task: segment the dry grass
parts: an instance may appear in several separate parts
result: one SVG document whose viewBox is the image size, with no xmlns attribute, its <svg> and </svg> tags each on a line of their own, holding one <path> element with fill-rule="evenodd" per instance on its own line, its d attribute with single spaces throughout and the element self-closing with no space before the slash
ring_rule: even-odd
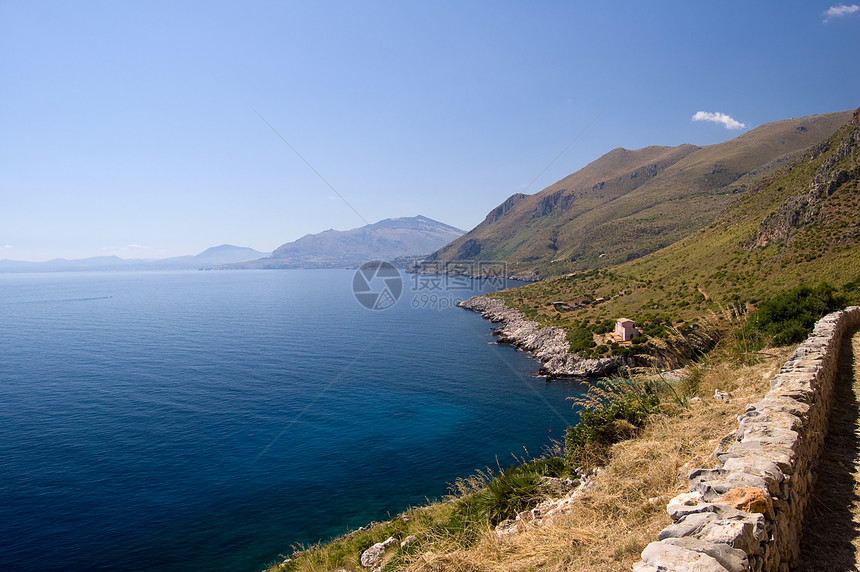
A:
<svg viewBox="0 0 860 572">
<path fill-rule="evenodd" d="M 656 538 L 658 532 L 671 522 L 664 509 L 668 500 L 686 489 L 686 474 L 688 470 L 706 465 L 719 440 L 737 427 L 737 416 L 743 412 L 747 403 L 757 400 L 769 389 L 768 379 L 787 358 L 789 349 L 773 350 L 758 364 L 747 366 L 716 365 L 705 369 L 698 384 L 700 399 L 670 415 L 655 415 L 637 438 L 616 444 L 612 448 L 610 461 L 598 477 L 596 487 L 579 501 L 574 510 L 539 528 L 532 528 L 517 536 L 500 539 L 488 528 L 477 542 L 469 546 L 440 545 L 413 557 L 402 569 L 412 572 L 460 571 L 464 572 L 545 570 L 550 571 L 615 571 L 629 568 L 638 558 L 643 547 Z M 713 397 L 715 388 L 728 392 L 731 398 L 728 402 L 717 401 Z"/>
</svg>

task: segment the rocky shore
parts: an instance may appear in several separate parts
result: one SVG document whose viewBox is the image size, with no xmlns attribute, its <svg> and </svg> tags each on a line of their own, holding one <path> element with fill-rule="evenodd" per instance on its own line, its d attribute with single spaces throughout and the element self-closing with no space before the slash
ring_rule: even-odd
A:
<svg viewBox="0 0 860 572">
<path fill-rule="evenodd" d="M 593 359 L 583 359 L 578 355 L 569 351 L 569 344 L 564 329 L 552 327 L 541 327 L 535 322 L 526 319 L 522 313 L 506 306 L 502 300 L 480 296 L 457 303 L 460 307 L 481 313 L 482 317 L 500 325 L 492 330 L 498 338 L 498 343 L 506 343 L 531 354 L 543 363 L 538 373 L 553 378 L 576 377 L 599 377 L 611 374 L 623 365 L 632 365 L 626 358 L 616 357 Z"/>
</svg>

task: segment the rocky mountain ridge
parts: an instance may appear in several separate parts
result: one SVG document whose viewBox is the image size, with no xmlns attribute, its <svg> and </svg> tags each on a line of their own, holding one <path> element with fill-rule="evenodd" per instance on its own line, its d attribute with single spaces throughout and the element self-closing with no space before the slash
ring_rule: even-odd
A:
<svg viewBox="0 0 860 572">
<path fill-rule="evenodd" d="M 829 197 L 843 184 L 856 177 L 857 173 L 845 168 L 836 168 L 839 162 L 851 156 L 856 156 L 860 142 L 860 134 L 854 131 L 841 141 L 836 151 L 826 159 L 811 180 L 809 190 L 803 193 L 789 198 L 774 212 L 767 216 L 762 222 L 756 234 L 749 239 L 745 245 L 747 249 L 766 246 L 771 243 L 788 239 L 798 227 L 821 221 L 824 215 L 822 208 L 824 201 Z M 812 148 L 807 155 L 809 160 L 813 160 L 830 149 L 831 141 L 826 141 Z M 854 112 L 853 123 L 858 124 L 858 112 Z"/>
<path fill-rule="evenodd" d="M 675 147 L 653 146 L 635 150 L 614 149 L 578 171 L 533 195 L 515 194 L 493 209 L 477 227 L 432 254 L 425 261 L 435 263 L 458 261 L 506 261 L 512 274 L 531 274 L 534 270 L 544 276 L 608 266 L 635 259 L 669 245 L 708 225 L 739 196 L 804 153 L 808 148 L 826 139 L 852 116 L 850 111 L 772 122 L 725 142 L 703 147 L 687 144 Z"/>
</svg>

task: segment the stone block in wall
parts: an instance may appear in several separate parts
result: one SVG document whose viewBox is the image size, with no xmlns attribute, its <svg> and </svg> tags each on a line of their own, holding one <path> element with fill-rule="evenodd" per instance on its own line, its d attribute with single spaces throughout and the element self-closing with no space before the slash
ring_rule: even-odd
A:
<svg viewBox="0 0 860 572">
<path fill-rule="evenodd" d="M 765 520 L 763 514 L 749 513 L 735 509 L 726 504 L 708 503 L 699 503 L 696 507 L 700 512 L 688 513 L 681 517 L 672 525 L 662 530 L 657 536 L 660 541 L 672 538 L 690 537 L 711 542 L 722 543 L 744 551 L 748 554 L 759 554 L 761 550 L 761 543 L 767 539 Z"/>
<path fill-rule="evenodd" d="M 749 569 L 748 557 L 745 552 L 725 545 L 692 538 L 672 538 L 649 544 L 642 553 L 643 564 L 647 567 L 635 569 L 641 572 L 656 570 L 694 570 L 706 572 L 742 572 Z"/>
<path fill-rule="evenodd" d="M 773 508 L 773 501 L 768 491 L 762 489 L 747 487 L 731 490 L 722 497 L 716 500 L 718 504 L 726 504 L 742 512 L 763 514 L 768 519 L 772 519 L 774 515 Z"/>
<path fill-rule="evenodd" d="M 794 449 L 758 440 L 747 439 L 746 441 L 735 443 L 724 452 L 715 455 L 719 462 L 724 464 L 730 459 L 735 458 L 758 457 L 763 457 L 774 463 L 785 476 L 790 475 L 794 472 L 796 453 Z"/>
<path fill-rule="evenodd" d="M 699 469 L 691 472 L 688 477 L 690 490 L 700 492 L 706 501 L 713 501 L 734 488 L 747 487 L 753 487 L 768 490 L 768 483 L 761 476 L 748 474 L 740 472 L 731 472 L 724 469 Z"/>
<path fill-rule="evenodd" d="M 805 425 L 807 416 L 809 409 L 809 404 L 803 403 L 779 393 L 769 392 L 766 396 L 757 402 L 747 406 L 747 412 L 753 411 L 770 412 L 779 412 L 792 415 L 797 418 L 801 428 Z"/>
</svg>

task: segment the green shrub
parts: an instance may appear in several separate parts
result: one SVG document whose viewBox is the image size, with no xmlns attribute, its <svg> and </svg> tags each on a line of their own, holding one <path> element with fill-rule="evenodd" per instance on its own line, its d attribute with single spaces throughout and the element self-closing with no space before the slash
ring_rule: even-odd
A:
<svg viewBox="0 0 860 572">
<path fill-rule="evenodd" d="M 767 342 L 777 346 L 801 342 L 809 335 L 816 321 L 828 313 L 840 309 L 846 302 L 845 296 L 841 294 L 830 284 L 824 282 L 814 287 L 803 285 L 782 292 L 762 303 L 745 324 L 741 333 L 745 339 L 753 340 L 754 349 L 759 349 Z"/>
<path fill-rule="evenodd" d="M 567 331 L 567 338 L 572 352 L 577 353 L 582 353 L 596 346 L 591 330 L 584 327 L 577 327 Z"/>
<path fill-rule="evenodd" d="M 593 404 L 585 405 L 580 412 L 580 420 L 577 425 L 568 427 L 565 440 L 568 460 L 572 467 L 585 467 L 605 462 L 609 447 L 614 443 L 631 437 L 645 422 L 649 415 L 657 411 L 660 401 L 653 385 L 648 382 L 636 385 L 623 383 L 616 385 L 608 384 L 609 388 L 598 388 L 590 398 Z"/>
<path fill-rule="evenodd" d="M 614 326 L 614 321 L 606 319 L 597 324 L 594 328 L 594 333 L 599 334 L 604 334 L 608 332 L 613 330 Z"/>
<path fill-rule="evenodd" d="M 509 467 L 488 483 L 485 489 L 476 495 L 473 500 L 473 505 L 478 513 L 494 525 L 536 505 L 547 494 L 541 479 L 545 476 L 561 476 L 566 470 L 565 462 L 558 458 L 544 458 L 520 465 Z"/>
</svg>

